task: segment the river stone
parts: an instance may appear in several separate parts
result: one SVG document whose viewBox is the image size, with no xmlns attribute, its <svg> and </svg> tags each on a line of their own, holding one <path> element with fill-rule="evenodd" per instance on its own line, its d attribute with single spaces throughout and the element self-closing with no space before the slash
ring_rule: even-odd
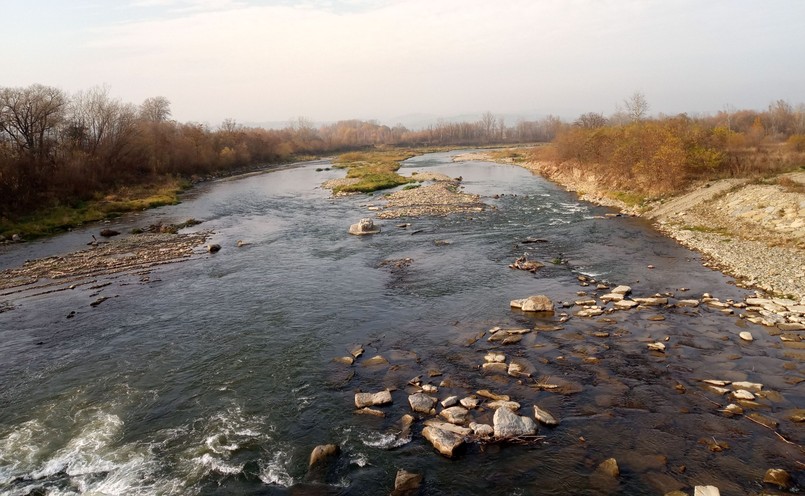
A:
<svg viewBox="0 0 805 496">
<path fill-rule="evenodd" d="M 330 444 L 325 445 L 320 445 L 315 447 L 312 451 L 310 457 L 309 463 L 309 467 L 312 467 L 328 458 L 336 455 L 340 453 L 340 449 L 338 445 Z"/>
<path fill-rule="evenodd" d="M 759 392 L 762 390 L 763 384 L 759 383 L 755 383 L 744 381 L 739 381 L 731 383 L 733 387 L 739 389 L 744 389 Z"/>
<path fill-rule="evenodd" d="M 484 363 L 482 366 L 482 371 L 488 373 L 494 373 L 507 374 L 508 366 L 504 363 Z"/>
<path fill-rule="evenodd" d="M 739 333 L 739 336 L 742 340 L 751 342 L 752 340 L 753 342 L 753 337 L 751 333 L 747 331 L 743 331 Z"/>
<path fill-rule="evenodd" d="M 653 343 L 649 343 L 647 344 L 647 348 L 652 351 L 656 351 L 664 353 L 666 348 L 665 344 L 660 342 L 657 342 Z"/>
<path fill-rule="evenodd" d="M 530 435 L 534 435 L 537 430 L 536 424 L 531 418 L 519 416 L 507 408 L 498 408 L 493 418 L 495 438 L 509 438 Z"/>
<path fill-rule="evenodd" d="M 469 409 L 473 409 L 478 407 L 479 401 L 477 398 L 473 397 L 465 397 L 460 400 L 460 404 L 466 408 Z"/>
<path fill-rule="evenodd" d="M 392 403 L 392 398 L 390 392 L 386 390 L 376 393 L 355 393 L 355 406 L 358 408 L 388 404 Z"/>
<path fill-rule="evenodd" d="M 619 285 L 610 291 L 611 293 L 625 295 L 631 292 L 631 287 L 629 286 L 623 285 Z"/>
<path fill-rule="evenodd" d="M 475 391 L 478 395 L 492 400 L 501 401 L 509 401 L 510 397 L 507 395 L 501 395 L 497 394 L 483 388 L 482 390 Z"/>
<path fill-rule="evenodd" d="M 663 495 L 665 496 L 688 496 L 688 494 L 686 492 L 678 490 L 673 491 L 669 492 L 668 492 Z"/>
<path fill-rule="evenodd" d="M 700 303 L 698 300 L 692 299 L 684 299 L 676 302 L 676 306 L 679 307 L 698 307 Z"/>
<path fill-rule="evenodd" d="M 720 496 L 720 492 L 718 488 L 714 486 L 695 486 L 694 491 L 694 496 Z"/>
<path fill-rule="evenodd" d="M 484 356 L 485 361 L 489 363 L 500 363 L 505 362 L 505 355 L 501 353 L 500 353 L 491 352 Z"/>
<path fill-rule="evenodd" d="M 518 377 L 522 375 L 528 377 L 530 377 L 531 374 L 527 372 L 525 367 L 521 363 L 511 362 L 508 367 L 507 372 L 509 376 Z"/>
<path fill-rule="evenodd" d="M 786 490 L 790 488 L 792 484 L 792 480 L 790 475 L 786 471 L 782 469 L 768 469 L 765 474 L 763 478 L 763 482 L 769 484 L 776 485 L 781 489 Z"/>
<path fill-rule="evenodd" d="M 742 389 L 738 389 L 732 393 L 733 395 L 736 399 L 745 400 L 754 400 L 755 398 L 754 394 L 746 390 Z"/>
<path fill-rule="evenodd" d="M 219 244 L 213 243 L 212 244 L 208 244 L 206 247 L 208 252 L 211 253 L 216 253 L 221 250 L 221 246 Z"/>
<path fill-rule="evenodd" d="M 617 462 L 615 458 L 610 458 L 603 461 L 597 468 L 597 472 L 602 473 L 608 475 L 612 477 L 618 477 L 620 473 L 619 468 Z"/>
<path fill-rule="evenodd" d="M 646 297 L 642 298 L 633 298 L 633 300 L 639 304 L 646 306 L 655 306 L 666 305 L 668 302 L 668 298 L 664 297 Z"/>
<path fill-rule="evenodd" d="M 521 310 L 529 312 L 554 312 L 554 304 L 547 296 L 541 295 L 535 295 L 527 298 L 522 301 Z"/>
<path fill-rule="evenodd" d="M 375 226 L 371 218 L 363 218 L 357 223 L 351 225 L 348 230 L 349 234 L 356 235 L 362 235 L 375 234 L 380 232 L 380 228 Z"/>
<path fill-rule="evenodd" d="M 408 401 L 413 411 L 426 414 L 435 414 L 434 406 L 437 401 L 437 399 L 422 393 L 416 393 L 409 396 Z"/>
<path fill-rule="evenodd" d="M 387 359 L 380 355 L 376 356 L 368 359 L 362 362 L 362 365 L 367 367 L 372 366 L 388 365 L 389 363 Z"/>
<path fill-rule="evenodd" d="M 423 384 L 421 387 L 424 393 L 434 393 L 438 392 L 438 388 L 436 386 L 429 384 Z"/>
<path fill-rule="evenodd" d="M 516 299 L 510 301 L 510 307 L 520 309 L 522 308 L 522 305 L 525 300 L 523 299 Z"/>
<path fill-rule="evenodd" d="M 441 404 L 443 408 L 448 408 L 456 405 L 457 404 L 459 399 L 458 396 L 451 396 L 441 401 L 440 405 Z"/>
<path fill-rule="evenodd" d="M 468 411 L 466 408 L 459 406 L 455 406 L 446 408 L 439 413 L 439 415 L 449 422 L 453 424 L 460 425 L 465 423 L 467 419 Z"/>
<path fill-rule="evenodd" d="M 627 310 L 635 307 L 638 306 L 638 302 L 631 300 L 619 300 L 621 301 L 616 301 L 613 306 L 617 309 Z"/>
<path fill-rule="evenodd" d="M 399 469 L 395 478 L 395 485 L 394 489 L 390 494 L 390 496 L 413 496 L 419 494 L 421 484 L 423 480 L 423 475 L 410 472 L 403 469 Z"/>
<path fill-rule="evenodd" d="M 472 422 L 468 425 L 475 435 L 479 437 L 490 437 L 494 434 L 494 430 L 492 426 L 487 424 L 486 424 Z"/>
<path fill-rule="evenodd" d="M 625 297 L 623 294 L 617 293 L 609 293 L 601 296 L 600 299 L 603 302 L 618 301 L 622 301 Z"/>
<path fill-rule="evenodd" d="M 706 379 L 701 381 L 703 382 L 710 385 L 723 387 L 724 386 L 728 385 L 732 382 L 728 381 L 711 379 Z"/>
<path fill-rule="evenodd" d="M 346 356 L 344 357 L 337 357 L 333 359 L 334 362 L 346 365 L 352 365 L 354 362 L 354 358 L 350 356 Z"/>
<path fill-rule="evenodd" d="M 594 299 L 586 299 L 582 300 L 577 300 L 573 303 L 577 306 L 592 306 L 596 304 L 596 300 Z"/>
<path fill-rule="evenodd" d="M 519 409 L 521 405 L 519 403 L 512 401 L 499 400 L 495 400 L 490 402 L 485 405 L 492 409 L 506 408 L 512 411 L 520 410 Z"/>
<path fill-rule="evenodd" d="M 538 421 L 546 425 L 551 426 L 555 426 L 559 424 L 555 417 L 548 412 L 540 408 L 536 405 L 534 405 L 534 409 L 535 417 Z"/>
<path fill-rule="evenodd" d="M 728 404 L 722 411 L 729 414 L 731 416 L 743 414 L 743 407 L 742 409 L 739 405 L 733 404 Z"/>
<path fill-rule="evenodd" d="M 361 408 L 357 409 L 354 413 L 358 414 L 375 416 L 380 417 L 385 417 L 385 413 L 382 411 L 375 409 L 370 408 L 368 407 L 364 407 L 366 408 Z"/>
<path fill-rule="evenodd" d="M 603 309 L 596 307 L 593 308 L 585 309 L 579 311 L 575 315 L 579 317 L 591 317 L 598 316 L 603 314 Z"/>
<path fill-rule="evenodd" d="M 455 433 L 431 426 L 425 426 L 422 431 L 423 436 L 433 445 L 433 447 L 443 455 L 447 457 L 452 457 L 456 449 L 464 443 L 463 437 Z"/>
</svg>

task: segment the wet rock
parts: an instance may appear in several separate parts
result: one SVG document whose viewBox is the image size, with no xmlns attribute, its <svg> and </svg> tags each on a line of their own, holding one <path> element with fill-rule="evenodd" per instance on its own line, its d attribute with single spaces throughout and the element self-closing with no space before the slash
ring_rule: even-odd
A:
<svg viewBox="0 0 805 496">
<path fill-rule="evenodd" d="M 356 345 L 358 346 L 353 347 L 350 353 L 354 358 L 358 358 L 364 353 L 364 349 L 360 345 Z"/>
<path fill-rule="evenodd" d="M 698 307 L 700 303 L 699 300 L 691 299 L 682 299 L 684 300 L 679 300 L 676 302 L 676 306 L 679 307 Z"/>
<path fill-rule="evenodd" d="M 711 379 L 706 379 L 701 381 L 703 382 L 710 385 L 722 387 L 728 385 L 732 382 L 728 381 Z"/>
<path fill-rule="evenodd" d="M 454 433 L 461 436 L 467 436 L 471 434 L 472 430 L 466 427 L 434 419 L 429 419 L 424 422 L 425 426 L 429 426 L 433 427 L 450 432 Z"/>
<path fill-rule="evenodd" d="M 465 397 L 460 400 L 460 404 L 464 407 L 468 409 L 474 409 L 478 407 L 479 401 L 477 398 L 473 397 Z"/>
<path fill-rule="evenodd" d="M 752 340 L 753 342 L 753 337 L 751 333 L 747 331 L 743 331 L 739 333 L 739 336 L 742 340 L 751 342 Z"/>
<path fill-rule="evenodd" d="M 434 407 L 437 402 L 437 399 L 422 393 L 416 393 L 409 396 L 408 401 L 413 411 L 426 414 L 435 414 L 435 410 Z"/>
<path fill-rule="evenodd" d="M 355 406 L 358 408 L 388 404 L 392 403 L 392 398 L 390 392 L 386 390 L 376 393 L 355 393 Z"/>
<path fill-rule="evenodd" d="M 444 409 L 438 414 L 452 424 L 460 425 L 465 423 L 467 419 L 468 411 L 466 408 L 459 406 L 455 406 Z"/>
<path fill-rule="evenodd" d="M 116 236 L 120 234 L 120 232 L 112 229 L 106 228 L 102 230 L 101 230 L 99 234 L 103 237 L 111 237 Z"/>
<path fill-rule="evenodd" d="M 424 393 L 434 393 L 438 392 L 438 388 L 436 386 L 429 384 L 423 384 L 421 387 Z"/>
<path fill-rule="evenodd" d="M 389 361 L 380 355 L 376 355 L 378 356 L 373 357 L 362 362 L 362 365 L 367 367 L 371 366 L 388 365 Z"/>
<path fill-rule="evenodd" d="M 525 365 L 519 362 L 512 361 L 508 366 L 507 375 L 514 377 L 519 377 L 521 376 L 530 377 L 532 373 L 530 373 Z"/>
<path fill-rule="evenodd" d="M 649 343 L 647 344 L 647 348 L 652 351 L 656 351 L 664 353 L 666 348 L 665 344 L 664 344 L 660 342 L 656 342 L 654 343 Z"/>
<path fill-rule="evenodd" d="M 764 384 L 744 381 L 737 381 L 732 383 L 732 387 L 738 389 L 743 389 L 758 392 L 762 390 Z"/>
<path fill-rule="evenodd" d="M 484 360 L 489 363 L 500 363 L 505 362 L 505 355 L 501 353 L 500 353 L 491 352 L 486 355 L 485 354 Z"/>
<path fill-rule="evenodd" d="M 500 401 L 509 401 L 510 397 L 507 395 L 501 395 L 497 394 L 485 389 L 475 392 L 480 396 L 493 400 Z"/>
<path fill-rule="evenodd" d="M 536 405 L 534 405 L 534 413 L 536 420 L 545 425 L 551 426 L 555 426 L 559 424 L 559 422 L 555 417 L 545 410 L 541 409 Z"/>
<path fill-rule="evenodd" d="M 718 488 L 714 486 L 694 486 L 694 496 L 720 496 L 720 492 Z"/>
<path fill-rule="evenodd" d="M 600 299 L 602 302 L 606 302 L 615 301 L 615 302 L 624 300 L 625 296 L 625 295 L 618 293 L 609 293 L 601 296 Z"/>
<path fill-rule="evenodd" d="M 492 426 L 487 424 L 471 422 L 469 425 L 470 428 L 476 436 L 484 438 L 486 437 L 490 437 L 494 434 L 494 430 Z"/>
<path fill-rule="evenodd" d="M 242 247 L 251 245 L 253 243 L 243 240 L 240 239 L 236 241 L 236 247 L 240 248 Z"/>
<path fill-rule="evenodd" d="M 633 308 L 637 306 L 638 306 L 638 302 L 637 302 L 633 300 L 625 300 L 625 299 L 620 301 L 616 301 L 613 306 L 617 309 L 626 310 Z"/>
<path fill-rule="evenodd" d="M 554 304 L 547 296 L 541 295 L 534 295 L 536 296 L 531 296 L 523 300 L 520 308 L 524 311 L 529 312 L 554 312 Z"/>
<path fill-rule="evenodd" d="M 596 470 L 597 472 L 602 473 L 614 478 L 620 476 L 619 468 L 617 462 L 615 458 L 610 458 L 605 460 L 600 464 L 598 466 Z"/>
<path fill-rule="evenodd" d="M 428 440 L 438 452 L 447 457 L 453 457 L 456 449 L 463 445 L 464 441 L 463 437 L 457 434 L 431 426 L 426 426 L 422 432 L 423 436 Z"/>
<path fill-rule="evenodd" d="M 515 335 L 507 335 L 501 342 L 501 344 L 506 345 L 515 344 L 521 341 L 522 339 L 522 335 L 517 334 Z"/>
<path fill-rule="evenodd" d="M 312 450 L 309 461 L 309 468 L 319 464 L 334 456 L 338 455 L 340 452 L 339 446 L 334 444 L 329 444 L 325 445 L 321 445 L 317 446 Z"/>
<path fill-rule="evenodd" d="M 585 299 L 581 300 L 577 300 L 573 303 L 577 306 L 583 306 L 581 307 L 588 306 L 593 306 L 597 303 L 595 299 Z"/>
<path fill-rule="evenodd" d="M 206 248 L 209 253 L 216 253 L 221 250 L 221 246 L 218 244 L 214 243 L 206 245 Z"/>
<path fill-rule="evenodd" d="M 523 256 L 517 259 L 511 264 L 509 266 L 510 268 L 515 269 L 528 271 L 534 273 L 541 268 L 544 267 L 544 264 L 532 260 L 528 260 L 526 253 Z"/>
<path fill-rule="evenodd" d="M 738 389 L 732 393 L 735 398 L 741 400 L 754 400 L 755 398 L 754 394 L 746 390 L 742 389 Z"/>
<path fill-rule="evenodd" d="M 498 408 L 493 418 L 494 430 L 495 437 L 505 439 L 522 436 L 534 435 L 537 430 L 536 424 L 531 418 L 519 416 L 507 408 Z"/>
<path fill-rule="evenodd" d="M 776 486 L 783 490 L 789 489 L 792 485 L 792 478 L 784 469 L 768 469 L 764 475 L 763 482 L 767 484 L 771 484 Z"/>
<path fill-rule="evenodd" d="M 634 301 L 641 305 L 648 306 L 655 306 L 666 305 L 668 302 L 668 298 L 664 297 L 647 297 L 643 298 L 633 298 Z"/>
<path fill-rule="evenodd" d="M 610 291 L 611 293 L 624 295 L 624 296 L 631 292 L 632 287 L 624 285 L 619 285 Z"/>
<path fill-rule="evenodd" d="M 663 495 L 665 496 L 687 496 L 689 495 L 685 492 L 677 490 L 669 492 L 668 492 Z"/>
<path fill-rule="evenodd" d="M 578 317 L 592 317 L 601 315 L 604 313 L 603 309 L 597 307 L 592 308 L 588 308 L 581 310 L 575 314 Z"/>
<path fill-rule="evenodd" d="M 394 489 L 390 494 L 390 496 L 414 496 L 419 494 L 421 484 L 423 480 L 423 475 L 410 472 L 403 469 L 399 469 L 395 478 L 395 485 Z"/>
<path fill-rule="evenodd" d="M 754 421 L 771 429 L 774 430 L 778 427 L 779 423 L 775 419 L 756 413 L 751 413 L 746 416 Z"/>
<path fill-rule="evenodd" d="M 379 417 L 385 417 L 385 413 L 379 410 L 366 407 L 365 408 L 361 408 L 357 409 L 354 413 L 362 415 L 367 415 Z"/>
<path fill-rule="evenodd" d="M 743 414 L 743 408 L 735 404 L 728 404 L 722 411 L 729 416 L 732 416 L 739 415 Z"/>
<path fill-rule="evenodd" d="M 498 400 L 488 402 L 485 406 L 489 408 L 494 409 L 505 408 L 514 411 L 519 410 L 521 405 L 517 402 L 511 401 Z"/>
<path fill-rule="evenodd" d="M 458 396 L 451 396 L 441 401 L 440 405 L 441 404 L 443 408 L 448 408 L 454 406 L 458 403 Z"/>
<path fill-rule="evenodd" d="M 352 365 L 354 362 L 354 358 L 350 356 L 346 356 L 344 357 L 337 357 L 333 359 L 334 362 L 346 365 Z"/>
<path fill-rule="evenodd" d="M 498 363 L 494 362 L 492 363 L 484 363 L 482 366 L 482 371 L 486 373 L 492 373 L 507 374 L 508 366 L 504 363 Z"/>
<path fill-rule="evenodd" d="M 357 223 L 351 225 L 348 230 L 349 234 L 356 235 L 364 235 L 375 234 L 380 232 L 380 228 L 375 226 L 373 220 L 369 218 L 363 218 Z"/>
</svg>

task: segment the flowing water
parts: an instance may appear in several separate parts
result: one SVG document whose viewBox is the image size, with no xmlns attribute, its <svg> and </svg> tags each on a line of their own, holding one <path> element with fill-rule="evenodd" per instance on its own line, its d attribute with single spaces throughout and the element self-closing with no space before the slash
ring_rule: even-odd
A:
<svg viewBox="0 0 805 496">
<path fill-rule="evenodd" d="M 398 467 L 424 474 L 423 494 L 658 494 L 699 484 L 717 484 L 725 495 L 756 492 L 767 467 L 792 468 L 802 453 L 760 425 L 718 412 L 730 399 L 707 390 L 699 379 L 747 380 L 765 384 L 759 412 L 777 418 L 788 438 L 799 435 L 784 413 L 803 404 L 802 357 L 753 325 L 709 307 L 630 310 L 590 319 L 573 318 L 554 329 L 531 332 L 519 343 L 505 346 L 471 338 L 494 326 L 547 329 L 558 324 L 559 315 L 534 317 L 509 308 L 509 300 L 542 293 L 558 302 L 579 299 L 579 275 L 631 286 L 636 296 L 668 292 L 694 299 L 708 291 L 722 300 L 746 296 L 727 277 L 703 267 L 698 256 L 661 236 L 639 219 L 602 217 L 609 211 L 587 203 L 520 168 L 479 162 L 451 163 L 452 152 L 419 156 L 404 163 L 407 170 L 430 170 L 463 177 L 466 191 L 481 194 L 491 208 L 481 213 L 381 222 L 383 233 L 365 237 L 347 236 L 347 227 L 367 214 L 365 203 L 381 201 L 379 195 L 332 199 L 319 183 L 344 175 L 320 162 L 266 174 L 207 184 L 179 205 L 117 220 L 119 230 L 160 221 L 205 220 L 194 229 L 210 229 L 223 250 L 152 270 L 147 282 L 134 275 L 108 276 L 109 286 L 39 295 L 14 294 L 3 297 L 13 308 L 0 314 L 0 494 L 389 494 Z M 410 442 L 397 437 L 400 416 L 409 412 L 407 382 L 417 374 L 440 389 L 436 396 L 465 395 L 484 388 L 513 396 L 525 416 L 536 403 L 561 419 L 559 427 L 539 429 L 544 441 L 530 445 L 470 444 L 453 460 L 441 456 L 421 437 L 419 421 Z M 43 243 L 15 246 L 0 255 L 0 268 L 84 244 L 91 231 L 83 229 Z M 492 348 L 533 365 L 533 379 L 481 374 L 483 355 Z M 392 388 L 393 404 L 383 408 L 386 418 L 354 414 L 354 392 Z M 308 473 L 308 457 L 314 445 L 339 444 L 342 452 L 326 472 Z M 535 274 L 508 269 L 507 265 L 525 252 L 547 266 Z M 609 457 L 616 457 L 622 474 L 615 480 L 596 473 L 596 465 Z M 332 362 L 358 344 L 367 351 L 352 367 Z M 413 258 L 408 268 L 380 267 L 383 260 Z M 665 354 L 646 351 L 646 343 L 667 338 Z M 730 445 L 721 453 L 707 449 L 710 438 Z M 366 367 L 365 360 L 380 354 L 390 363 Z M 746 326 L 756 337 L 751 344 L 737 339 Z M 491 412 L 478 410 L 473 418 L 491 423 Z M 100 295 L 112 297 L 96 308 L 88 305 Z M 535 388 L 535 381 L 555 384 L 553 391 Z M 528 236 L 545 242 L 520 244 Z M 252 244 L 236 249 L 237 238 Z"/>
</svg>

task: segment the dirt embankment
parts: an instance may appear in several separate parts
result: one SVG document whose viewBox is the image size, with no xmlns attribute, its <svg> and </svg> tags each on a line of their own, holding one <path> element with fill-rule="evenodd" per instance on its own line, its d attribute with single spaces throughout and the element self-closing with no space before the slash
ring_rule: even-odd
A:
<svg viewBox="0 0 805 496">
<path fill-rule="evenodd" d="M 758 182 L 745 179 L 727 179 L 700 184 L 683 194 L 646 205 L 631 205 L 613 197 L 611 192 L 599 186 L 602 182 L 594 173 L 550 162 L 530 162 L 517 164 L 579 194 L 580 198 L 598 204 L 617 208 L 624 212 L 653 220 L 657 228 L 684 245 L 705 255 L 707 264 L 734 276 L 743 284 L 778 295 L 785 295 L 800 299 L 805 298 L 805 172 L 792 172 Z"/>
</svg>

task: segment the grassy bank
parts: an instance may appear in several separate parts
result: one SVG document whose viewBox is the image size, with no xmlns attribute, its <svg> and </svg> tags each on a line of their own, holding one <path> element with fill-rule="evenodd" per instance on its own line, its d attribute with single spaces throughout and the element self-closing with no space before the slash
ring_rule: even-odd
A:
<svg viewBox="0 0 805 496">
<path fill-rule="evenodd" d="M 24 216 L 0 219 L 0 235 L 9 238 L 16 233 L 27 240 L 60 232 L 89 223 L 117 217 L 127 212 L 140 211 L 161 206 L 179 204 L 179 194 L 188 188 L 190 183 L 184 180 L 173 178 L 165 178 L 153 183 L 121 188 L 103 196 L 99 195 L 90 200 L 38 210 Z"/>
</svg>

